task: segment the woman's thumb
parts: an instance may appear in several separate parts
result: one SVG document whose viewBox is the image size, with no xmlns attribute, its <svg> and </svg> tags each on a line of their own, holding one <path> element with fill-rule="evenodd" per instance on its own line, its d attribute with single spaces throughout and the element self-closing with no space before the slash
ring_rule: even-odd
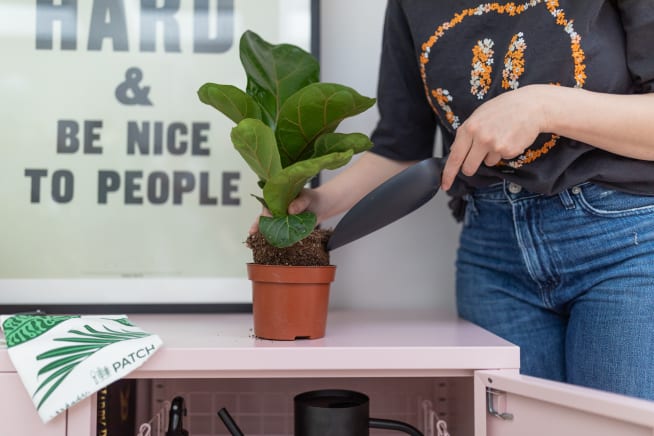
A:
<svg viewBox="0 0 654 436">
<path fill-rule="evenodd" d="M 293 215 L 298 214 L 305 211 L 310 205 L 311 201 L 310 197 L 304 189 L 289 205 L 288 209 L 288 213 Z"/>
</svg>

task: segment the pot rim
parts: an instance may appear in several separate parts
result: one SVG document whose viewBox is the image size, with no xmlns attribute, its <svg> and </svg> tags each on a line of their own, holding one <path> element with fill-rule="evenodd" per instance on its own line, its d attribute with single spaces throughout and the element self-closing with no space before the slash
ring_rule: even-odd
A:
<svg viewBox="0 0 654 436">
<path fill-rule="evenodd" d="M 332 265 L 322 266 L 299 266 L 277 265 L 267 265 L 252 263 L 247 263 L 247 274 L 249 279 L 253 281 L 276 283 L 330 283 L 334 281 L 336 272 L 336 266 Z"/>
</svg>

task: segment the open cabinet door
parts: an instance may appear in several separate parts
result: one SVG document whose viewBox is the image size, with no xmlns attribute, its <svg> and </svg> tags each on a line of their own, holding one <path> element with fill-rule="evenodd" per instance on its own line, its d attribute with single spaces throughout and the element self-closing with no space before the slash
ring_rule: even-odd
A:
<svg viewBox="0 0 654 436">
<path fill-rule="evenodd" d="M 611 393 L 520 375 L 517 371 L 485 370 L 475 372 L 474 388 L 475 420 L 475 436 L 590 436 L 613 435 L 626 436 L 654 436 L 654 402 L 645 401 Z"/>
</svg>

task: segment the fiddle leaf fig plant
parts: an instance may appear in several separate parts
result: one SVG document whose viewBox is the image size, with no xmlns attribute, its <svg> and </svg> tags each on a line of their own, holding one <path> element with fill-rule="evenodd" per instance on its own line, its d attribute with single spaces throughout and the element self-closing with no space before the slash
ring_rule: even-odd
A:
<svg viewBox="0 0 654 436">
<path fill-rule="evenodd" d="M 372 144 L 367 136 L 361 133 L 334 133 L 341 121 L 365 111 L 373 105 L 376 100 L 361 95 L 353 89 L 343 85 L 319 82 L 319 63 L 311 54 L 292 44 L 273 45 L 251 31 L 246 31 L 240 39 L 239 54 L 247 79 L 245 91 L 228 84 L 205 83 L 198 91 L 200 101 L 213 107 L 236 123 L 230 134 L 232 144 L 258 178 L 263 196 L 255 196 L 270 211 L 271 217 L 260 216 L 259 230 L 270 244 L 278 248 L 288 247 L 308 236 L 316 227 L 316 217 L 311 211 L 289 216 L 287 210 L 289 205 L 312 178 L 325 169 L 333 170 L 347 164 L 354 155 L 370 148 Z"/>
</svg>

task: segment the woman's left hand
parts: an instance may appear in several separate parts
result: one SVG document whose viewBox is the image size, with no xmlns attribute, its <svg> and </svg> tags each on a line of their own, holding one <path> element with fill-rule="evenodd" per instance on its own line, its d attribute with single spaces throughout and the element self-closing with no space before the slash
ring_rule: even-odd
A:
<svg viewBox="0 0 654 436">
<path fill-rule="evenodd" d="M 446 191 L 450 189 L 459 171 L 468 176 L 474 175 L 482 163 L 488 166 L 494 166 L 503 159 L 509 159 L 517 157 L 534 142 L 546 124 L 543 103 L 547 97 L 546 88 L 539 86 L 527 86 L 519 89 L 501 94 L 478 107 L 457 130 L 442 176 L 442 189 Z"/>
</svg>

